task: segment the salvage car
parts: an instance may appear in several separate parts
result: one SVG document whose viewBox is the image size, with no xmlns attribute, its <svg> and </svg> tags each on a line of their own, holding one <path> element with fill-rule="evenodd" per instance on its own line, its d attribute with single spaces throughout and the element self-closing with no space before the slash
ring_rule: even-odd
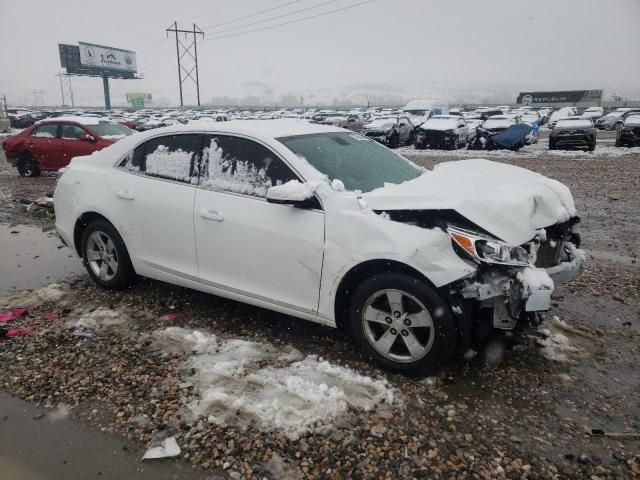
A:
<svg viewBox="0 0 640 480">
<path fill-rule="evenodd" d="M 131 129 L 106 119 L 93 117 L 57 117 L 49 119 L 42 120 L 17 134 L 6 138 L 2 144 L 8 163 L 16 167 L 20 176 L 34 177 L 45 171 L 55 171 L 67 165 L 73 157 L 87 155 L 104 148 L 133 133 Z"/>
<path fill-rule="evenodd" d="M 566 149 L 585 148 L 590 151 L 595 150 L 596 140 L 596 130 L 590 117 L 574 117 L 570 118 L 564 118 L 558 119 L 549 137 L 549 150 L 560 149 Z"/>
<path fill-rule="evenodd" d="M 634 114 L 626 117 L 623 126 L 617 130 L 615 146 L 620 147 L 633 147 L 640 146 L 640 114 Z"/>
<path fill-rule="evenodd" d="M 558 120 L 567 118 L 577 116 L 577 111 L 575 107 L 563 107 L 558 110 L 554 111 L 550 116 L 547 123 L 550 128 L 554 128 Z"/>
<path fill-rule="evenodd" d="M 576 277 L 583 265 L 576 208 L 569 189 L 561 183 L 522 168 L 481 159 L 442 163 L 429 172 L 365 136 L 340 128 L 287 120 L 264 122 L 248 120 L 170 127 L 132 136 L 88 157 L 77 157 L 61 172 L 54 194 L 57 231 L 64 242 L 81 256 L 91 278 L 105 289 L 129 287 L 136 274 L 240 301 L 332 327 L 349 328 L 360 347 L 385 368 L 407 373 L 427 373 L 496 329 L 511 331 L 518 325 L 536 325 L 549 307 L 555 286 Z"/>
<path fill-rule="evenodd" d="M 401 145 L 411 145 L 414 141 L 414 127 L 408 117 L 402 116 L 398 117 L 394 116 L 379 117 L 364 126 L 362 130 L 363 135 L 373 139 L 391 148 L 396 148 Z"/>
<path fill-rule="evenodd" d="M 490 117 L 483 123 L 482 128 L 492 133 L 498 133 L 503 131 L 515 124 L 520 123 L 519 119 L 516 117 L 507 116 L 503 115 L 495 115 Z"/>
<path fill-rule="evenodd" d="M 414 145 L 419 149 L 429 148 L 438 149 L 447 149 L 452 150 L 465 147 L 467 145 L 469 132 L 466 122 L 462 117 L 454 115 L 435 115 L 428 120 L 416 129 Z"/>
</svg>

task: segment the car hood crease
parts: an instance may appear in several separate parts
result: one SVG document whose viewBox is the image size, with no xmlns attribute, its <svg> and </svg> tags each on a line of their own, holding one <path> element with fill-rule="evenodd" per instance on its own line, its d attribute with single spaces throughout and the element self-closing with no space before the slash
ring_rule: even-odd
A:
<svg viewBox="0 0 640 480">
<path fill-rule="evenodd" d="M 397 185 L 388 185 L 364 194 L 363 198 L 372 209 L 378 211 L 411 210 L 435 210 L 452 209 L 480 227 L 502 240 L 514 245 L 520 245 L 532 239 L 538 229 L 569 220 L 576 215 L 574 200 L 568 188 L 560 182 L 522 168 L 482 159 L 470 159 L 439 164 L 416 179 Z"/>
</svg>

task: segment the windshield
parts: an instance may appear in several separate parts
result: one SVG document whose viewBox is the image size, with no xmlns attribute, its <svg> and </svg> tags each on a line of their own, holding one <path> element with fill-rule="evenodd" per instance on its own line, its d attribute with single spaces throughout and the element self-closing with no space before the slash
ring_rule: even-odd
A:
<svg viewBox="0 0 640 480">
<path fill-rule="evenodd" d="M 486 120 L 483 126 L 486 128 L 507 127 L 516 123 L 514 119 L 506 118 L 490 118 Z"/>
<path fill-rule="evenodd" d="M 404 113 L 407 114 L 414 116 L 423 116 L 427 114 L 430 110 L 405 110 Z"/>
<path fill-rule="evenodd" d="M 557 127 L 563 128 L 564 127 L 581 127 L 583 128 L 592 127 L 592 124 L 590 120 L 575 118 L 567 118 L 563 119 L 559 119 L 557 123 Z"/>
<path fill-rule="evenodd" d="M 377 128 L 390 127 L 396 122 L 392 119 L 378 119 L 371 121 L 367 126 L 367 128 Z"/>
<path fill-rule="evenodd" d="M 124 126 L 114 122 L 99 122 L 99 123 L 90 125 L 89 128 L 96 134 L 101 137 L 109 138 L 110 137 L 118 137 L 131 135 L 133 132 L 132 130 Z"/>
<path fill-rule="evenodd" d="M 420 176 L 422 172 L 418 167 L 374 141 L 356 134 L 340 132 L 336 133 L 322 133 L 278 138 L 278 140 L 298 156 L 302 157 L 320 172 L 326 175 L 331 180 L 338 179 L 343 182 L 347 190 L 366 192 L 382 187 L 387 183 L 396 184 L 402 183 Z"/>
</svg>

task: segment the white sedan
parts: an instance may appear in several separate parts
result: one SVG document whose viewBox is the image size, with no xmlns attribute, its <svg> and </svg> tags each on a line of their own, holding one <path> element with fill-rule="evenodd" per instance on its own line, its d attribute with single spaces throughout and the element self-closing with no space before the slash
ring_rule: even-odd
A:
<svg viewBox="0 0 640 480">
<path fill-rule="evenodd" d="M 64 242 L 82 257 L 90 276 L 105 289 L 129 286 L 136 274 L 234 299 L 333 327 L 348 327 L 361 347 L 384 367 L 404 372 L 431 373 L 446 359 L 480 341 L 493 329 L 512 330 L 518 322 L 536 322 L 549 307 L 554 284 L 573 278 L 582 266 L 575 206 L 568 188 L 558 182 L 521 168 L 483 160 L 448 161 L 428 172 L 372 140 L 347 130 L 292 120 L 256 121 L 246 120 L 167 127 L 132 136 L 90 156 L 76 157 L 61 174 L 54 195 L 57 229 Z"/>
</svg>

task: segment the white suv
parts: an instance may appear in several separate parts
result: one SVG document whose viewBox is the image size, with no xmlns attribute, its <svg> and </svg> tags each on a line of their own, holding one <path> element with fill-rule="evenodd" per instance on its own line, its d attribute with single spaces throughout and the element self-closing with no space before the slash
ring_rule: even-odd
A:
<svg viewBox="0 0 640 480">
<path fill-rule="evenodd" d="M 349 328 L 362 348 L 383 366 L 403 372 L 427 373 L 458 351 L 464 351 L 492 328 L 513 329 L 517 322 L 538 321 L 538 312 L 548 309 L 554 284 L 574 277 L 583 265 L 572 195 L 564 185 L 524 169 L 484 160 L 449 161 L 428 172 L 374 141 L 344 129 L 288 120 L 265 122 L 247 120 L 168 127 L 129 137 L 88 157 L 76 157 L 60 177 L 55 192 L 56 227 L 63 240 L 80 254 L 92 279 L 105 288 L 123 288 L 136 274 L 223 296 L 326 325 Z"/>
</svg>

